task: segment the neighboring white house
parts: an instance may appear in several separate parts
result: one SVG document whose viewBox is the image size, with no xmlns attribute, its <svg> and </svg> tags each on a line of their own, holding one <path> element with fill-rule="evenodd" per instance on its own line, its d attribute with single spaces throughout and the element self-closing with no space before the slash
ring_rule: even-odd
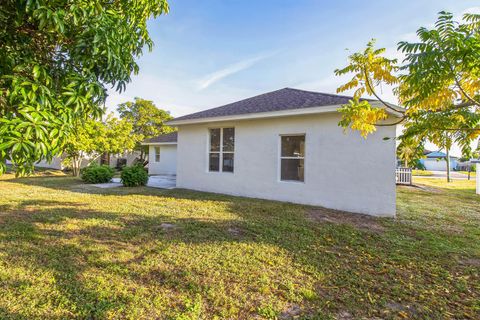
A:
<svg viewBox="0 0 480 320">
<path fill-rule="evenodd" d="M 158 174 L 175 175 L 177 171 L 176 167 L 177 163 L 177 132 L 161 135 L 160 136 L 145 140 L 142 144 L 149 146 L 148 167 L 149 174 L 154 175 Z"/>
<path fill-rule="evenodd" d="M 177 187 L 219 193 L 292 202 L 380 216 L 394 216 L 396 211 L 395 180 L 395 139 L 384 139 L 384 137 L 394 138 L 396 134 L 395 126 L 379 127 L 377 132 L 364 139 L 356 132 L 345 133 L 338 125 L 341 115 L 336 110 L 348 102 L 350 97 L 285 88 L 220 107 L 177 118 L 167 123 L 178 128 L 176 160 Z M 162 163 L 164 147 L 175 148 L 172 140 L 168 145 L 162 142 L 150 145 L 149 173 L 160 173 L 165 171 Z M 387 122 L 401 115 L 393 105 L 394 110 L 387 110 L 391 116 Z M 159 166 L 151 157 L 159 152 Z M 173 169 L 170 157 L 168 167 Z M 174 151 L 169 149 L 168 153 L 173 156 Z"/>
<path fill-rule="evenodd" d="M 447 171 L 446 158 L 446 154 L 439 151 L 429 152 L 425 154 L 425 158 L 419 161 L 425 166 L 425 170 L 434 171 Z M 450 156 L 450 170 L 455 170 L 457 166 L 457 162 L 458 158 L 456 157 Z"/>
<path fill-rule="evenodd" d="M 117 155 L 110 155 L 110 166 L 114 168 L 123 165 L 132 165 L 135 159 L 140 156 L 140 152 L 135 151 Z M 51 162 L 44 160 L 38 161 L 40 162 L 35 163 L 35 167 L 44 168 L 48 168 L 53 169 L 62 170 L 66 167 L 62 163 L 64 156 L 58 156 L 53 158 Z M 101 157 L 93 160 L 86 159 L 82 160 L 81 168 L 88 166 L 91 162 L 95 162 L 99 163 L 102 162 Z"/>
</svg>

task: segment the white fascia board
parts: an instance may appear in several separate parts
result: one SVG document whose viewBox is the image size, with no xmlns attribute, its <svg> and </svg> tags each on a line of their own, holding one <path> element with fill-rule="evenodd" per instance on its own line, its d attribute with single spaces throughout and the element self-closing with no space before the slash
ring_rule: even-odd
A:
<svg viewBox="0 0 480 320">
<path fill-rule="evenodd" d="M 245 120 L 266 118 L 270 118 L 290 116 L 311 114 L 320 113 L 335 112 L 342 106 L 336 105 L 335 106 L 321 107 L 317 107 L 298 109 L 283 110 L 281 111 L 265 112 L 246 114 L 228 116 L 214 117 L 194 119 L 178 120 L 179 121 L 173 120 L 166 122 L 167 125 L 173 125 L 173 126 L 186 124 L 190 124 L 210 122 L 216 122 L 238 120 Z"/>
<path fill-rule="evenodd" d="M 150 145 L 177 145 L 177 142 L 142 142 L 139 144 L 147 146 Z"/>
<path fill-rule="evenodd" d="M 246 120 L 267 118 L 271 118 L 293 116 L 336 112 L 344 105 L 334 105 L 330 106 L 326 106 L 285 110 L 279 111 L 265 112 L 246 114 L 227 116 L 213 117 L 193 119 L 177 120 L 172 120 L 165 123 L 170 126 L 174 126 L 190 124 L 206 123 L 213 122 L 220 122 L 238 120 Z M 403 115 L 399 112 L 395 112 L 392 110 L 386 108 L 386 112 L 396 117 L 400 117 Z"/>
</svg>

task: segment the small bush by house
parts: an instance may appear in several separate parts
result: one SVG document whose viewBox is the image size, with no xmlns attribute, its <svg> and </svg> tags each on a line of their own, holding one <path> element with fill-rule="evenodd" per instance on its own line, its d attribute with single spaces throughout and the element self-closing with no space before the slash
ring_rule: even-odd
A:
<svg viewBox="0 0 480 320">
<path fill-rule="evenodd" d="M 114 169 L 106 165 L 100 165 L 94 164 L 81 169 L 81 179 L 87 183 L 105 183 L 110 182 L 114 174 Z"/>
<path fill-rule="evenodd" d="M 133 165 L 135 166 L 130 166 L 124 167 L 121 173 L 121 182 L 122 182 L 124 186 L 128 187 L 143 186 L 147 184 L 148 180 L 148 174 L 147 170 L 144 169 L 143 166 L 137 165 Z"/>
</svg>

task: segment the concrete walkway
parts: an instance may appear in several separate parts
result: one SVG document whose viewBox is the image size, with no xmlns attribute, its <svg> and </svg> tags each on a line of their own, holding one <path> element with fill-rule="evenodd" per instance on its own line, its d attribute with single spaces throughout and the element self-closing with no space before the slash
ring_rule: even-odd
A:
<svg viewBox="0 0 480 320">
<path fill-rule="evenodd" d="M 147 185 L 149 187 L 167 189 L 172 189 L 176 187 L 176 176 L 172 175 L 156 175 L 154 176 L 150 176 Z M 99 184 L 92 184 L 92 186 L 100 188 L 108 188 L 123 187 L 122 183 L 120 182 L 120 178 L 112 178 L 112 182 Z"/>
<path fill-rule="evenodd" d="M 174 175 L 158 175 L 154 176 L 150 176 L 147 185 L 148 187 L 159 188 L 168 189 L 172 189 L 176 187 L 176 176 Z"/>
</svg>

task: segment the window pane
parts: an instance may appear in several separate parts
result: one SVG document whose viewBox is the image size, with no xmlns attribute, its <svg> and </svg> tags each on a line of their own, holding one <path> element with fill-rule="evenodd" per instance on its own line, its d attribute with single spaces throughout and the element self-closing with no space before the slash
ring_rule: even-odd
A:
<svg viewBox="0 0 480 320">
<path fill-rule="evenodd" d="M 160 147 L 155 147 L 155 162 L 160 162 Z"/>
<path fill-rule="evenodd" d="M 235 131 L 234 128 L 224 128 L 223 131 L 223 151 L 226 152 L 233 152 L 234 150 L 234 135 Z"/>
<path fill-rule="evenodd" d="M 212 171 L 219 171 L 219 154 L 217 153 L 210 153 L 209 158 L 209 170 Z"/>
<path fill-rule="evenodd" d="M 281 139 L 281 156 L 284 157 L 304 157 L 305 136 L 282 136 Z"/>
<path fill-rule="evenodd" d="M 220 151 L 220 129 L 210 129 L 210 151 Z"/>
<path fill-rule="evenodd" d="M 233 172 L 234 170 L 234 154 L 232 153 L 224 153 L 223 156 L 223 162 L 222 171 L 225 172 Z"/>
<path fill-rule="evenodd" d="M 283 180 L 304 181 L 304 160 L 302 159 L 282 159 L 281 162 L 281 180 Z"/>
</svg>

